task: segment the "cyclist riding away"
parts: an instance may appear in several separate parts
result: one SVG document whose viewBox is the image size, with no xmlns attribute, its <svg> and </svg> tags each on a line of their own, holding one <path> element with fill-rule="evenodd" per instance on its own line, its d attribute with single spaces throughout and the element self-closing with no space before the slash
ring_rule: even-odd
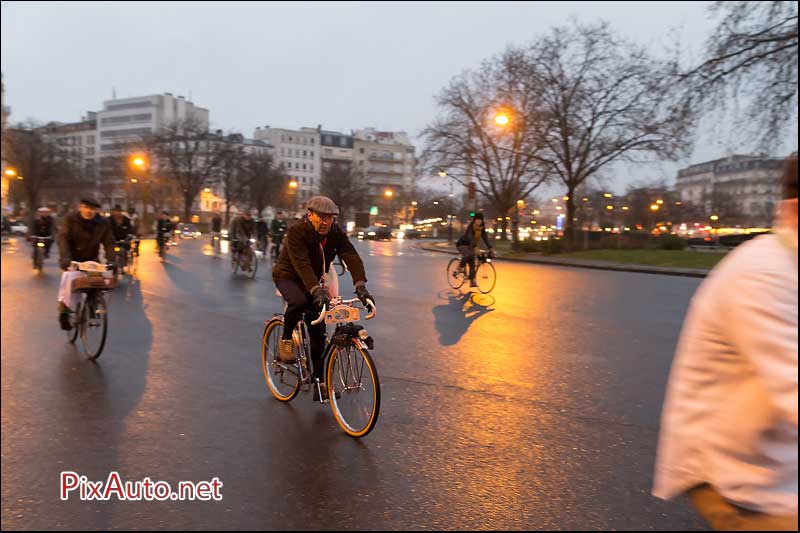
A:
<svg viewBox="0 0 800 533">
<path fill-rule="evenodd" d="M 35 237 L 51 237 L 51 239 L 46 240 L 44 252 L 45 254 L 45 258 L 49 258 L 50 249 L 53 242 L 52 238 L 55 230 L 55 224 L 51 214 L 51 210 L 46 207 L 40 207 L 37 211 L 37 215 L 33 222 L 32 227 L 28 235 L 28 241 Z M 35 256 L 36 250 L 36 243 L 34 242 L 33 253 Z"/>
<path fill-rule="evenodd" d="M 288 229 L 288 224 L 285 219 L 283 211 L 278 211 L 275 218 L 271 221 L 270 234 L 272 240 L 274 257 L 277 258 L 280 253 L 280 248 L 285 235 Z"/>
<path fill-rule="evenodd" d="M 484 218 L 482 213 L 476 213 L 472 221 L 467 228 L 464 234 L 457 242 L 457 247 L 462 257 L 459 267 L 459 269 L 463 269 L 465 265 L 469 265 L 468 274 L 470 282 L 470 287 L 476 287 L 475 276 L 475 252 L 479 245 L 481 240 L 485 243 L 490 253 L 491 258 L 495 256 L 494 248 L 488 238 L 485 227 Z"/>
<path fill-rule="evenodd" d="M 156 222 L 156 238 L 157 246 L 160 256 L 160 260 L 162 263 L 166 261 L 161 249 L 165 249 L 167 244 L 171 238 L 174 227 L 173 223 L 170 221 L 168 212 L 165 210 L 161 212 L 159 219 Z"/>
<path fill-rule="evenodd" d="M 334 220 L 340 210 L 330 198 L 316 195 L 307 202 L 307 215 L 290 227 L 286 235 L 287 244 L 281 252 L 273 270 L 273 280 L 287 304 L 284 327 L 278 355 L 283 363 L 294 363 L 295 351 L 291 334 L 304 315 L 309 332 L 313 367 L 312 381 L 319 381 L 323 397 L 328 397 L 323 382 L 323 353 L 326 340 L 326 327 L 324 321 L 316 326 L 310 324 L 317 317 L 324 306 L 328 306 L 331 295 L 322 282 L 335 256 L 340 256 L 348 265 L 358 297 L 366 307 L 368 300 L 375 301 L 366 288 L 366 277 L 363 262 L 345 233 Z M 314 401 L 319 401 L 319 390 L 314 386 Z"/>
<path fill-rule="evenodd" d="M 75 311 L 79 303 L 80 295 L 72 291 L 73 280 L 86 274 L 79 271 L 68 271 L 72 261 L 82 262 L 87 261 L 99 261 L 99 250 L 102 243 L 107 262 L 113 255 L 113 236 L 109 222 L 97 212 L 101 205 L 97 201 L 91 198 L 85 198 L 80 201 L 78 212 L 72 213 L 65 218 L 58 236 L 58 242 L 60 257 L 59 263 L 63 271 L 58 295 L 59 309 L 59 322 L 62 329 L 69 331 L 72 327 L 69 320 L 69 313 Z"/>
</svg>

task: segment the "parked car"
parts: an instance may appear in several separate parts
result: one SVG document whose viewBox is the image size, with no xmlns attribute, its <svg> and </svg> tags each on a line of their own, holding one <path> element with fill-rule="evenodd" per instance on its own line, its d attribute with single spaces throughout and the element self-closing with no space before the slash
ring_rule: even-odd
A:
<svg viewBox="0 0 800 533">
<path fill-rule="evenodd" d="M 176 233 L 183 239 L 192 239 L 199 238 L 203 235 L 198 229 L 196 225 L 192 224 L 183 223 L 178 225 L 176 229 Z"/>
<path fill-rule="evenodd" d="M 393 236 L 390 228 L 382 226 L 371 226 L 361 231 L 359 231 L 358 236 L 359 239 L 370 240 L 391 240 Z"/>
<path fill-rule="evenodd" d="M 15 221 L 11 222 L 10 231 L 13 235 L 25 235 L 28 230 L 27 226 L 21 221 Z"/>
</svg>

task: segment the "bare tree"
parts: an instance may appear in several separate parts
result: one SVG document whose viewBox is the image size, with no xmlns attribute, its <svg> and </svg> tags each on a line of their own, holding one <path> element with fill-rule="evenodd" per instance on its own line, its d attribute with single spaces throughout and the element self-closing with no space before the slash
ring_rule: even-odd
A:
<svg viewBox="0 0 800 533">
<path fill-rule="evenodd" d="M 158 142 L 155 149 L 161 167 L 166 175 L 179 189 L 183 200 L 184 220 L 190 220 L 192 205 L 199 193 L 220 165 L 221 159 L 221 145 L 217 136 L 208 132 L 205 124 L 193 117 L 166 126 L 158 135 Z"/>
<path fill-rule="evenodd" d="M 550 177 L 550 169 L 535 158 L 541 148 L 541 140 L 535 136 L 535 126 L 527 118 L 534 118 L 539 95 L 526 87 L 524 77 L 528 70 L 526 57 L 520 50 L 509 48 L 507 51 L 488 60 L 476 72 L 468 72 L 453 79 L 436 100 L 442 114 L 421 133 L 425 140 L 425 146 L 421 158 L 421 170 L 433 173 L 444 171 L 455 181 L 467 187 L 474 177 L 477 193 L 485 199 L 494 211 L 505 213 L 515 206 L 518 200 L 524 200 Z M 496 126 L 495 115 L 510 112 L 514 112 L 513 127 L 506 131 Z"/>
<path fill-rule="evenodd" d="M 227 226 L 230 221 L 230 208 L 243 200 L 245 187 L 244 180 L 245 167 L 247 156 L 244 145 L 230 142 L 222 145 L 220 153 L 220 163 L 216 170 L 216 174 L 222 185 L 225 202 L 225 225 Z"/>
<path fill-rule="evenodd" d="M 528 72 L 525 78 L 528 90 L 539 95 L 538 112 L 530 119 L 534 136 L 545 145 L 535 156 L 538 162 L 554 172 L 566 188 L 567 200 L 566 235 L 571 242 L 575 221 L 575 192 L 585 181 L 613 162 L 622 161 L 636 162 L 647 157 L 674 160 L 685 154 L 690 146 L 689 130 L 693 125 L 692 115 L 685 110 L 676 110 L 667 72 L 667 65 L 649 56 L 644 50 L 617 37 L 606 23 L 585 26 L 576 23 L 571 27 L 554 28 L 550 34 L 535 41 L 525 52 Z"/>
<path fill-rule="evenodd" d="M 360 173 L 351 165 L 332 164 L 328 168 L 323 168 L 320 183 L 320 193 L 331 198 L 341 210 L 341 218 L 345 218 L 355 209 L 363 208 L 368 190 Z"/>
<path fill-rule="evenodd" d="M 268 154 L 248 154 L 244 161 L 244 168 L 243 181 L 245 189 L 244 201 L 251 207 L 257 210 L 259 218 L 267 206 L 274 202 L 280 194 L 284 182 L 282 166 L 275 166 L 273 157 Z"/>
<path fill-rule="evenodd" d="M 29 219 L 32 219 L 34 212 L 39 205 L 42 192 L 45 188 L 64 184 L 73 181 L 78 175 L 78 168 L 74 157 L 58 145 L 55 140 L 44 135 L 35 124 L 25 123 L 6 129 L 4 134 L 9 166 L 15 169 L 20 179 L 13 181 L 9 193 L 24 200 L 29 211 Z"/>
<path fill-rule="evenodd" d="M 705 56 L 700 64 L 683 71 L 677 66 L 679 78 L 682 82 L 684 104 L 690 108 L 724 111 L 742 95 L 750 100 L 743 120 L 739 126 L 744 131 L 757 134 L 762 148 L 772 143 L 785 134 L 787 124 L 796 127 L 798 74 L 798 26 L 797 1 L 718 1 L 708 8 L 712 14 L 722 18 L 707 42 Z"/>
</svg>

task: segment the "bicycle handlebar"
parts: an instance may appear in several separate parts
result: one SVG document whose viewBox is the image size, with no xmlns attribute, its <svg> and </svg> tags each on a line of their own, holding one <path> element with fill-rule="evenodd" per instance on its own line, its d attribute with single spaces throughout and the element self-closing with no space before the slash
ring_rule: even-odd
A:
<svg viewBox="0 0 800 533">
<path fill-rule="evenodd" d="M 368 299 L 366 308 L 371 308 L 371 312 L 365 317 L 365 320 L 371 320 L 376 316 L 377 312 L 377 307 L 371 299 Z M 320 314 L 319 317 L 311 322 L 311 325 L 317 325 L 321 323 L 324 319 L 327 311 L 327 305 L 324 305 Z M 357 298 L 347 300 L 343 300 L 337 304 L 341 305 L 342 304 L 354 307 L 352 304 L 361 301 Z"/>
</svg>

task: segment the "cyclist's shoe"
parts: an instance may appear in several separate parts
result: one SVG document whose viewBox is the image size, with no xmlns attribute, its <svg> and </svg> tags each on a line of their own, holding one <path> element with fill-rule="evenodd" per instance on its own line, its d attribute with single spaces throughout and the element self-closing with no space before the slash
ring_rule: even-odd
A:
<svg viewBox="0 0 800 533">
<path fill-rule="evenodd" d="M 68 312 L 59 312 L 59 320 L 60 326 L 62 330 L 69 331 L 72 329 L 72 325 L 70 321 Z"/>
<path fill-rule="evenodd" d="M 328 401 L 328 396 L 327 387 L 325 383 L 319 383 L 319 390 L 314 384 L 313 389 L 313 402 L 321 402 L 319 392 L 321 389 L 323 399 Z M 337 400 L 341 398 L 341 394 L 337 391 L 335 391 L 335 396 Z"/>
<path fill-rule="evenodd" d="M 287 340 L 281 339 L 278 352 L 278 357 L 281 362 L 288 364 L 292 364 L 296 362 L 294 346 L 293 340 L 289 339 Z"/>
</svg>

